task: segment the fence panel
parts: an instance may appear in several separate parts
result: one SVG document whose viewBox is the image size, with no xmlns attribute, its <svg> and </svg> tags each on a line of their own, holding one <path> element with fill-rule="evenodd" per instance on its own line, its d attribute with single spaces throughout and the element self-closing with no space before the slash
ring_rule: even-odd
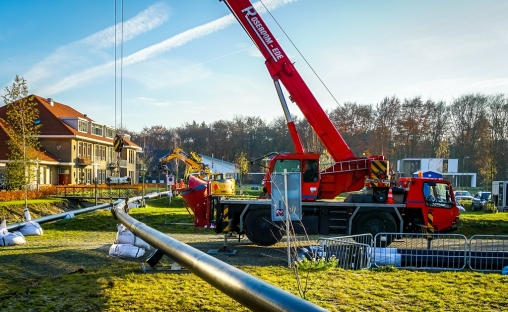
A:
<svg viewBox="0 0 508 312">
<path fill-rule="evenodd" d="M 475 271 L 490 272 L 501 272 L 504 266 L 508 266 L 508 235 L 473 235 L 470 240 L 469 256 L 468 259 L 470 269 Z"/>
<path fill-rule="evenodd" d="M 372 234 L 362 234 L 358 235 L 344 236 L 332 238 L 319 238 L 318 243 L 318 249 L 322 252 L 322 256 L 328 259 L 333 256 L 338 260 L 338 266 L 344 269 L 366 269 L 371 267 Z"/>
<path fill-rule="evenodd" d="M 454 234 L 437 234 L 415 233 L 410 234 L 392 233 L 379 233 L 374 237 L 375 247 L 372 251 L 372 258 L 373 265 L 377 267 L 381 266 L 390 265 L 400 268 L 424 270 L 462 270 L 467 266 L 468 246 L 468 240 L 464 235 Z"/>
</svg>

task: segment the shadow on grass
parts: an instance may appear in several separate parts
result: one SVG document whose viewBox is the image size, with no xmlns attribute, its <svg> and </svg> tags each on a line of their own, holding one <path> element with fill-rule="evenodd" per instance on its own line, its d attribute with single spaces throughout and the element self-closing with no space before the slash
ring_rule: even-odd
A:
<svg viewBox="0 0 508 312">
<path fill-rule="evenodd" d="M 108 298 L 103 296 L 104 280 L 110 280 L 123 277 L 134 272 L 136 267 L 140 267 L 145 258 L 133 259 L 125 259 L 108 257 L 109 245 L 101 245 L 100 247 L 91 249 L 68 249 L 63 250 L 56 247 L 26 248 L 27 253 L 0 255 L 1 268 L 0 273 L 0 311 L 38 311 L 42 308 L 46 311 L 104 311 Z"/>
<path fill-rule="evenodd" d="M 90 249 L 81 249 L 78 244 L 75 249 L 71 249 L 67 246 L 64 250 L 56 246 L 51 247 L 33 248 L 26 248 L 26 253 L 0 255 L 0 261 L 2 269 L 0 272 L 0 278 L 16 280 L 20 279 L 56 276 L 95 269 L 107 266 L 113 266 L 125 263 L 125 260 L 108 256 L 110 245 L 103 245 L 98 248 Z M 138 262 L 142 262 L 144 260 L 134 259 Z"/>
</svg>

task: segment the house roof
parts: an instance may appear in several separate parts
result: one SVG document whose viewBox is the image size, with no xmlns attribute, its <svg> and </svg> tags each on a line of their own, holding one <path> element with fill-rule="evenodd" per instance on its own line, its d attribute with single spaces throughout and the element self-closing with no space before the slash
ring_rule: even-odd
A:
<svg viewBox="0 0 508 312">
<path fill-rule="evenodd" d="M 113 144 L 113 139 L 88 133 L 81 132 L 65 123 L 62 119 L 67 118 L 81 118 L 93 122 L 93 119 L 69 106 L 37 95 L 29 95 L 33 96 L 39 110 L 39 120 L 41 121 L 40 134 L 41 137 L 48 136 L 78 137 Z M 8 140 L 8 136 L 5 130 L 5 124 L 0 129 L 0 159 L 7 159 L 6 154 L 7 149 L 6 142 Z M 124 137 L 124 146 L 139 149 L 139 146 L 128 139 Z M 7 104 L 0 108 L 0 118 L 6 119 Z"/>
<path fill-rule="evenodd" d="M 0 160 L 6 160 L 8 159 L 9 149 L 7 142 L 11 137 L 10 136 L 7 128 L 4 122 L 0 120 Z M 58 162 L 58 160 L 55 156 L 48 152 L 44 150 L 36 151 L 36 155 L 39 160 L 45 162 Z"/>
</svg>

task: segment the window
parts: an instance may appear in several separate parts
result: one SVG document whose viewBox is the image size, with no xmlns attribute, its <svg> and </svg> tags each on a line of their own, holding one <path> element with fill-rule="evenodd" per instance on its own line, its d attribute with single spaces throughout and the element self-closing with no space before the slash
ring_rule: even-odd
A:
<svg viewBox="0 0 508 312">
<path fill-rule="evenodd" d="M 78 130 L 81 132 L 83 132 L 87 133 L 88 131 L 88 121 L 84 120 L 78 120 Z"/>
<path fill-rule="evenodd" d="M 92 181 L 91 175 L 92 171 L 92 169 L 86 169 L 86 179 L 85 183 L 88 184 L 90 184 Z"/>
<path fill-rule="evenodd" d="M 80 157 L 84 156 L 84 144 L 83 142 L 79 142 L 78 145 L 78 157 Z"/>
<path fill-rule="evenodd" d="M 134 164 L 135 162 L 135 152 L 133 150 L 129 150 L 128 158 L 129 162 L 129 163 Z"/>
<path fill-rule="evenodd" d="M 65 168 L 59 167 L 58 170 L 58 174 L 69 174 L 70 172 L 69 168 Z"/>
<path fill-rule="evenodd" d="M 95 135 L 102 136 L 103 134 L 103 126 L 95 123 L 92 123 L 91 133 Z"/>
<path fill-rule="evenodd" d="M 111 128 L 106 128 L 106 137 L 110 138 L 114 138 L 115 134 L 115 130 Z"/>
<path fill-rule="evenodd" d="M 108 161 L 113 161 L 117 158 L 115 156 L 113 147 L 108 147 Z"/>
<path fill-rule="evenodd" d="M 287 172 L 300 172 L 300 161 L 298 160 L 278 160 L 275 165 L 274 168 L 273 173 L 283 173 L 285 168 L 286 170 L 287 168 Z"/>
<path fill-rule="evenodd" d="M 444 183 L 434 182 L 425 182 L 423 188 L 424 198 L 427 206 L 437 207 L 444 208 L 451 208 L 454 206 L 451 197 L 448 185 Z"/>
<path fill-rule="evenodd" d="M 306 160 L 305 163 L 305 171 L 303 175 L 303 181 L 306 182 L 317 182 L 318 180 L 318 164 L 317 160 Z"/>
</svg>

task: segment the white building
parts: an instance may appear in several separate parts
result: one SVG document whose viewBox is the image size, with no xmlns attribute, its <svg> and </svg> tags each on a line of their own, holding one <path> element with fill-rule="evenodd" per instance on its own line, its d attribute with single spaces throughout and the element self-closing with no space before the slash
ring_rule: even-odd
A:
<svg viewBox="0 0 508 312">
<path fill-rule="evenodd" d="M 477 173 L 467 172 L 467 163 L 468 157 L 463 159 L 459 167 L 459 159 L 431 158 L 407 158 L 397 161 L 397 172 L 403 177 L 408 177 L 412 176 L 414 172 L 421 170 L 422 171 L 432 171 L 441 173 L 444 179 L 452 182 L 455 187 L 476 187 Z"/>
<path fill-rule="evenodd" d="M 239 172 L 237 167 L 236 164 L 226 161 L 222 158 L 219 159 L 201 154 L 197 154 L 202 158 L 202 163 L 203 163 L 209 167 L 212 173 L 218 173 L 235 174 Z"/>
</svg>

